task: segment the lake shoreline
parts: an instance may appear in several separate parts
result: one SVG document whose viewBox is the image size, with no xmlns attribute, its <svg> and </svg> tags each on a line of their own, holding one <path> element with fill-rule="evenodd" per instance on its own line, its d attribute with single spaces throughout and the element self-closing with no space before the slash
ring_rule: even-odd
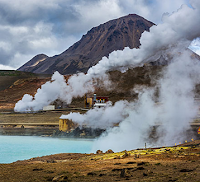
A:
<svg viewBox="0 0 200 182">
<path fill-rule="evenodd" d="M 103 181 L 107 182 L 114 181 L 125 181 L 129 180 L 134 181 L 188 181 L 195 182 L 200 179 L 200 169 L 199 165 L 200 159 L 200 139 L 195 141 L 186 143 L 178 146 L 170 147 L 140 149 L 115 153 L 107 153 L 93 154 L 65 153 L 32 158 L 27 160 L 19 161 L 9 164 L 0 164 L 0 178 L 7 182 L 11 181 L 15 182 L 24 181 L 39 181 L 43 182 L 48 181 L 70 181 L 77 182 L 81 181 L 85 182 L 90 181 Z"/>
</svg>

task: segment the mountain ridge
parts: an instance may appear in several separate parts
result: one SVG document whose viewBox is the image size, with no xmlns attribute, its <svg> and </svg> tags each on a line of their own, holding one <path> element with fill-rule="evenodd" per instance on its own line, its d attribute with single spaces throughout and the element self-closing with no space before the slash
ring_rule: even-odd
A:
<svg viewBox="0 0 200 182">
<path fill-rule="evenodd" d="M 36 73 L 51 74 L 56 71 L 58 71 L 62 74 L 73 74 L 77 72 L 87 72 L 88 69 L 98 63 L 103 57 L 108 55 L 115 50 L 122 50 L 126 47 L 133 48 L 139 48 L 140 44 L 140 40 L 141 34 L 145 31 L 149 31 L 150 27 L 156 24 L 147 20 L 142 17 L 135 14 L 129 14 L 129 15 L 121 17 L 117 19 L 111 20 L 105 23 L 93 28 L 87 32 L 87 34 L 83 35 L 82 38 L 71 46 L 65 51 L 58 55 L 51 57 L 41 54 L 36 56 L 17 70 L 24 71 Z"/>
</svg>

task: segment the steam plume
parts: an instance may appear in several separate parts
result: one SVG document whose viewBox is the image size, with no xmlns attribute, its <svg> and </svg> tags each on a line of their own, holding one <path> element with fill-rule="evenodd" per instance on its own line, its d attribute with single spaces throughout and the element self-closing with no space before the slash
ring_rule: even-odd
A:
<svg viewBox="0 0 200 182">
<path fill-rule="evenodd" d="M 185 133 L 193 119 L 198 114 L 198 105 L 195 104 L 194 99 L 194 88 L 196 84 L 200 82 L 200 61 L 191 59 L 190 55 L 188 51 L 184 51 L 181 56 L 177 56 L 169 66 L 163 72 L 164 76 L 158 81 L 158 87 L 160 84 L 159 102 L 162 104 L 155 104 L 154 99 L 154 94 L 155 90 L 152 88 L 146 89 L 140 93 L 138 101 L 134 103 L 129 103 L 128 107 L 124 108 L 123 113 L 126 113 L 124 120 L 120 123 L 119 127 L 111 128 L 94 143 L 93 151 L 99 149 L 107 151 L 110 148 L 115 151 L 128 150 L 140 147 L 144 147 L 144 143 L 148 143 L 149 133 L 149 129 L 155 125 L 159 124 L 157 136 L 158 134 L 159 140 L 152 145 L 162 146 L 165 145 L 171 145 L 180 141 L 184 141 Z M 112 117 L 115 117 L 114 113 Z"/>
<path fill-rule="evenodd" d="M 98 108 L 88 111 L 86 114 L 82 115 L 78 113 L 71 113 L 68 115 L 63 115 L 61 118 L 71 119 L 81 125 L 86 123 L 88 127 L 97 128 L 107 128 L 107 132 L 102 135 L 95 143 L 93 147 L 93 151 L 100 149 L 105 151 L 111 148 L 115 151 L 128 150 L 140 147 L 144 147 L 144 143 L 148 143 L 149 133 L 149 129 L 154 126 L 159 124 L 157 132 L 159 139 L 153 145 L 161 146 L 166 145 L 171 145 L 180 141 L 184 140 L 185 132 L 190 126 L 190 124 L 197 115 L 199 106 L 194 101 L 194 93 L 195 85 L 200 83 L 200 61 L 192 58 L 189 51 L 185 50 L 180 55 L 176 54 L 171 62 L 163 72 L 163 76 L 157 81 L 157 85 L 159 88 L 159 97 L 157 98 L 160 104 L 155 104 L 155 88 L 146 88 L 141 92 L 139 93 L 139 97 L 136 102 L 118 101 L 114 106 L 110 105 L 105 108 L 106 109 Z M 113 124 L 119 123 L 120 121 L 119 127 L 112 128 Z"/>
<path fill-rule="evenodd" d="M 83 115 L 79 113 L 71 113 L 68 115 L 62 115 L 61 118 L 66 119 L 71 119 L 75 122 L 82 126 L 82 125 L 86 125 L 92 128 L 97 128 L 106 129 L 110 127 L 114 127 L 112 126 L 119 123 L 125 118 L 126 113 L 124 112 L 123 112 L 128 105 L 128 102 L 126 101 L 121 101 L 123 100 L 116 102 L 114 106 L 112 108 L 112 103 L 108 104 L 106 108 L 97 108 L 90 110 L 85 114 Z"/>
<path fill-rule="evenodd" d="M 66 101 L 67 103 L 71 103 L 73 97 L 76 96 L 82 96 L 89 91 L 93 91 L 93 83 L 89 76 L 82 73 L 77 74 L 70 77 L 67 84 L 66 83 L 64 76 L 59 74 L 58 72 L 55 72 L 52 77 L 51 81 L 47 82 L 38 89 L 37 92 L 34 97 L 28 94 L 25 94 L 22 99 L 16 103 L 14 110 L 19 112 L 26 111 L 37 111 L 41 109 L 45 106 L 49 104 L 59 98 L 60 99 Z"/>
<path fill-rule="evenodd" d="M 88 70 L 88 74 L 99 74 L 104 71 L 105 72 L 108 70 L 115 69 L 118 67 L 125 67 L 132 68 L 140 65 L 146 62 L 155 60 L 155 58 L 161 55 L 168 49 L 175 46 L 181 42 L 181 47 L 187 48 L 193 39 L 200 36 L 199 27 L 200 29 L 200 19 L 195 18 L 200 16 L 199 3 L 197 0 L 193 0 L 192 3 L 194 9 L 189 8 L 188 6 L 184 5 L 176 12 L 171 15 L 167 14 L 163 16 L 163 23 L 156 26 L 152 26 L 150 29 L 150 32 L 144 32 L 141 37 L 140 41 L 141 45 L 139 49 L 131 49 L 127 47 L 123 51 L 119 50 L 117 51 L 113 51 L 109 56 L 109 58 L 105 57 L 95 66 Z"/>
<path fill-rule="evenodd" d="M 70 103 L 73 97 L 81 96 L 89 91 L 94 91 L 93 80 L 101 75 L 104 75 L 108 70 L 119 69 L 126 70 L 126 68 L 131 68 L 142 65 L 147 62 L 156 60 L 162 55 L 167 60 L 172 61 L 163 72 L 163 77 L 156 83 L 159 88 L 159 101 L 162 105 L 156 105 L 154 101 L 154 94 L 155 90 L 153 88 L 147 89 L 140 93 L 138 101 L 130 103 L 123 101 L 119 101 L 113 106 L 108 106 L 105 110 L 101 109 L 92 110 L 83 115 L 72 113 L 61 117 L 71 119 L 80 124 L 87 123 L 88 126 L 95 127 L 101 127 L 105 126 L 109 128 L 107 132 L 97 140 L 94 150 L 99 149 L 106 150 L 110 148 L 116 151 L 144 146 L 144 141 L 146 141 L 148 136 L 149 127 L 154 126 L 157 122 L 161 124 L 158 130 L 159 137 L 158 144 L 171 144 L 185 129 L 189 127 L 189 122 L 196 116 L 198 108 L 194 101 L 194 86 L 199 83 L 200 77 L 200 68 L 199 61 L 192 59 L 190 55 L 186 49 L 192 40 L 200 36 L 200 18 L 200 2 L 197 0 L 191 0 L 192 9 L 185 5 L 171 15 L 164 15 L 162 24 L 152 27 L 149 32 L 144 32 L 140 40 L 141 44 L 140 49 L 132 49 L 126 48 L 122 51 L 115 51 L 110 54 L 108 58 L 104 57 L 98 64 L 89 69 L 86 75 L 83 74 L 73 75 L 66 84 L 62 77 L 58 73 L 54 74 L 60 78 L 53 79 L 41 88 L 34 97 L 25 95 L 23 99 L 16 104 L 15 110 L 19 111 L 32 109 L 37 110 L 42 105 L 50 103 L 53 99 L 60 98 Z M 49 85 L 59 87 L 50 93 L 53 95 L 48 95 Z M 109 127 L 120 121 L 119 127 L 111 128 Z M 45 98 L 40 101 L 41 96 Z M 47 97 L 42 93 L 46 93 Z M 93 120 L 90 118 L 96 118 Z"/>
</svg>

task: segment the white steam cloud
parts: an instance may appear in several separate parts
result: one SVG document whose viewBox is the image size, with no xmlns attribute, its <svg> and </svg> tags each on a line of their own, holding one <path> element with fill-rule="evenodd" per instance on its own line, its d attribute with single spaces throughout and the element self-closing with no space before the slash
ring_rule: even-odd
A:
<svg viewBox="0 0 200 182">
<path fill-rule="evenodd" d="M 62 119 L 71 119 L 80 125 L 86 125 L 92 128 L 106 128 L 107 132 L 102 135 L 95 143 L 93 147 L 93 152 L 99 149 L 106 151 L 110 148 L 115 151 L 129 150 L 140 147 L 144 147 L 144 143 L 148 143 L 149 133 L 151 127 L 158 125 L 157 134 L 159 137 L 158 141 L 153 144 L 154 146 L 173 145 L 173 144 L 183 140 L 186 136 L 184 132 L 190 127 L 190 124 L 197 115 L 199 106 L 194 101 L 194 93 L 195 85 L 200 83 L 200 61 L 193 58 L 192 59 L 190 51 L 186 50 L 179 55 L 174 55 L 173 59 L 163 72 L 163 76 L 157 81 L 157 85 L 159 88 L 159 95 L 156 99 L 160 102 L 155 104 L 155 93 L 157 88 L 144 89 L 139 94 L 139 99 L 135 102 L 120 101 L 116 102 L 114 106 L 108 105 L 105 109 L 101 108 L 97 108 L 90 110 L 85 114 L 75 113 L 71 113 L 67 115 L 62 115 Z M 118 127 L 113 128 L 113 124 L 120 123 Z"/>
<path fill-rule="evenodd" d="M 177 12 L 175 12 L 171 15 L 167 14 L 163 16 L 163 23 L 156 26 L 152 26 L 150 29 L 150 32 L 144 32 L 141 37 L 140 41 L 141 45 L 139 49 L 131 49 L 127 47 L 123 51 L 119 50 L 117 51 L 113 51 L 109 56 L 109 58 L 105 57 L 95 66 L 88 70 L 88 74 L 100 74 L 108 70 L 115 69 L 118 67 L 135 67 L 140 65 L 145 62 L 152 61 L 157 57 L 161 56 L 165 50 L 175 46 L 181 41 L 181 48 L 185 47 L 186 48 L 188 47 L 193 39 L 200 36 L 200 19 L 196 18 L 200 16 L 200 4 L 195 0 L 191 2 L 195 9 L 190 8 L 184 4 Z"/>
<path fill-rule="evenodd" d="M 140 92 L 138 101 L 130 103 L 121 111 L 125 117 L 118 127 L 111 128 L 98 139 L 93 147 L 93 151 L 100 149 L 105 151 L 110 148 L 115 151 L 129 150 L 140 147 L 144 147 L 144 143 L 148 143 L 149 139 L 149 132 L 150 128 L 156 125 L 160 125 L 157 130 L 157 134 L 159 137 L 158 141 L 153 144 L 154 146 L 173 145 L 173 144 L 184 140 L 185 132 L 190 126 L 190 124 L 197 115 L 199 106 L 194 103 L 194 93 L 195 85 L 200 82 L 200 61 L 191 59 L 189 52 L 185 51 L 181 56 L 177 56 L 169 66 L 164 71 L 164 76 L 158 81 L 158 85 L 160 85 L 159 96 L 159 104 L 155 104 L 154 98 L 154 94 L 156 90 L 152 88 L 146 89 L 141 93 Z M 118 119 L 113 112 L 113 120 Z M 101 122 L 96 118 L 95 123 Z M 115 110 L 114 105 L 112 110 Z M 110 118 L 111 113 L 109 113 Z"/>
<path fill-rule="evenodd" d="M 159 138 L 158 143 L 171 145 L 180 135 L 184 131 L 189 127 L 189 122 L 197 115 L 198 108 L 194 101 L 194 91 L 195 85 L 199 83 L 200 79 L 200 68 L 199 61 L 191 58 L 191 54 L 186 49 L 190 44 L 192 40 L 200 36 L 200 4 L 199 0 L 191 0 L 192 9 L 184 5 L 176 12 L 170 15 L 163 15 L 163 23 L 156 26 L 151 27 L 150 32 L 144 32 L 140 38 L 141 45 L 139 49 L 132 49 L 126 48 L 122 51 L 115 51 L 110 54 L 108 58 L 104 57 L 98 64 L 89 69 L 87 74 L 82 74 L 74 75 L 69 79 L 67 84 L 62 76 L 57 73 L 54 74 L 51 82 L 48 82 L 39 89 L 35 97 L 25 95 L 23 99 L 16 104 L 15 109 L 17 111 L 37 110 L 58 98 L 66 101 L 70 103 L 73 97 L 81 96 L 90 91 L 94 91 L 94 79 L 104 74 L 109 70 L 119 69 L 124 70 L 142 65 L 147 62 L 156 60 L 162 55 L 166 60 L 170 60 L 170 63 L 164 71 L 163 76 L 157 83 L 157 87 L 159 87 L 159 98 L 160 105 L 155 105 L 154 96 L 155 89 L 144 89 L 136 102 L 129 103 L 126 101 L 119 101 L 113 106 L 109 106 L 104 109 L 96 109 L 89 111 L 85 114 L 73 113 L 61 117 L 71 119 L 81 125 L 86 124 L 91 127 L 108 127 L 107 132 L 98 139 L 93 149 L 99 149 L 106 150 L 111 148 L 115 151 L 126 150 L 144 146 L 144 142 L 147 140 L 149 128 L 159 122 L 161 125 L 158 129 Z M 112 125 L 120 122 L 119 127 L 110 128 Z M 51 91 L 53 85 L 53 90 Z"/>
<path fill-rule="evenodd" d="M 14 110 L 18 112 L 36 111 L 40 110 L 45 106 L 49 105 L 52 102 L 59 98 L 60 99 L 66 101 L 67 103 L 71 103 L 73 97 L 76 96 L 82 96 L 89 91 L 93 91 L 94 90 L 92 81 L 89 76 L 82 73 L 80 73 L 72 76 L 68 79 L 68 83 L 66 83 L 64 76 L 59 74 L 58 72 L 55 72 L 52 77 L 51 81 L 47 82 L 38 89 L 37 92 L 34 97 L 28 94 L 25 94 L 22 99 L 16 103 Z"/>
<path fill-rule="evenodd" d="M 79 113 L 71 113 L 67 115 L 63 115 L 59 118 L 64 119 L 70 119 L 77 123 L 81 126 L 84 125 L 88 126 L 92 128 L 97 128 L 106 129 L 110 127 L 112 127 L 116 124 L 120 123 L 125 117 L 125 115 L 127 114 L 123 113 L 124 109 L 128 106 L 128 102 L 126 101 L 121 101 L 123 100 L 116 102 L 114 106 L 112 106 L 112 103 L 108 104 L 106 108 L 95 108 L 91 110 L 90 110 L 85 114 L 83 115 Z"/>
</svg>

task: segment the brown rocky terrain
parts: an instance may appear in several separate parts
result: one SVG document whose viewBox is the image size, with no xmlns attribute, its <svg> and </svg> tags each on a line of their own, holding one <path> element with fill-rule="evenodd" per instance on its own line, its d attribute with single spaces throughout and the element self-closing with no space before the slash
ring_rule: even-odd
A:
<svg viewBox="0 0 200 182">
<path fill-rule="evenodd" d="M 2 111 L 9 110 L 13 110 L 15 103 L 23 97 L 23 95 L 28 93 L 29 94 L 34 95 L 39 87 L 43 84 L 50 80 L 50 75 L 38 75 L 30 73 L 14 71 L 1 71 L 0 74 L 0 83 L 1 87 L 0 92 L 0 110 Z"/>
<path fill-rule="evenodd" d="M 93 28 L 77 42 L 61 54 L 52 57 L 48 57 L 42 54 L 35 57 L 17 70 L 24 71 L 36 73 L 41 73 L 52 74 L 56 71 L 58 71 L 62 74 L 73 74 L 77 72 L 86 72 L 89 68 L 97 63 L 103 56 L 107 56 L 115 50 L 122 50 L 126 47 L 133 48 L 138 48 L 140 45 L 140 41 L 141 34 L 145 31 L 149 31 L 150 27 L 155 24 L 135 14 L 130 14 L 130 15 L 119 18 L 105 23 Z"/>
<path fill-rule="evenodd" d="M 143 67 L 135 68 L 124 73 L 122 73 L 119 71 L 113 71 L 109 73 L 111 81 L 113 82 L 112 87 L 107 90 L 99 85 L 96 90 L 97 95 L 108 96 L 110 101 L 115 102 L 121 99 L 125 99 L 129 100 L 134 99 L 138 96 L 132 90 L 134 86 L 138 85 L 144 85 L 149 86 L 154 84 L 152 80 L 159 78 L 159 72 L 162 70 L 163 66 L 145 66 Z M 24 94 L 28 94 L 35 95 L 37 89 L 41 87 L 41 85 L 50 80 L 50 77 L 41 77 L 37 76 L 27 77 L 22 78 L 15 75 L 12 82 L 10 82 L 9 86 L 3 88 L 6 88 L 0 91 L 0 110 L 3 111 L 9 110 L 13 110 L 15 103 L 22 98 Z M 73 101 L 69 107 L 84 107 L 84 97 L 79 98 L 74 98 Z M 1 83 L 7 82 L 7 77 L 1 76 Z M 66 76 L 66 80 L 69 78 Z"/>
<path fill-rule="evenodd" d="M 51 181 L 58 182 L 93 181 L 99 182 L 116 181 L 157 181 L 169 182 L 170 181 L 178 181 L 176 182 L 186 181 L 195 182 L 200 180 L 200 139 L 186 144 L 173 147 L 152 148 L 144 149 L 140 149 L 129 151 L 125 151 L 113 154 L 111 149 L 106 153 L 97 152 L 100 154 L 60 154 L 34 158 L 9 164 L 0 164 L 0 181 L 5 182 L 27 182 L 38 181 L 42 182 Z"/>
</svg>

